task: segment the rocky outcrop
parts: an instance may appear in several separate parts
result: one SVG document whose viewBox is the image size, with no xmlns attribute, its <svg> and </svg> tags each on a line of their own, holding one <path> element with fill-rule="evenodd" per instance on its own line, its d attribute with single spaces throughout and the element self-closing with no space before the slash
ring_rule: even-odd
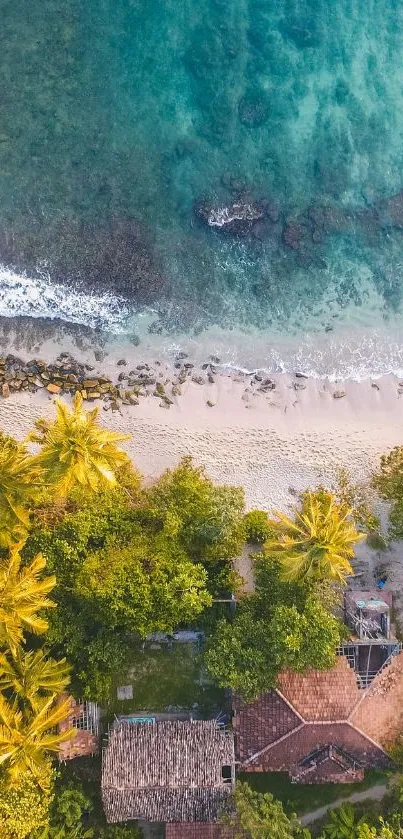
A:
<svg viewBox="0 0 403 839">
<path fill-rule="evenodd" d="M 195 205 L 195 215 L 204 222 L 211 228 L 219 232 L 234 235 L 240 236 L 248 234 L 252 232 L 255 225 L 260 221 L 268 217 L 269 202 L 265 201 L 251 200 L 247 198 L 241 198 L 229 204 L 215 205 L 203 200 Z"/>
</svg>

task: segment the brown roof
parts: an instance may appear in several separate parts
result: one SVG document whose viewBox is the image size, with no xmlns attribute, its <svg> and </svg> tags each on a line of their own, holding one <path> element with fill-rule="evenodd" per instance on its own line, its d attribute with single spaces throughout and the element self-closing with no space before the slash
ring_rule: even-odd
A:
<svg viewBox="0 0 403 839">
<path fill-rule="evenodd" d="M 328 671 L 311 670 L 304 674 L 286 671 L 279 676 L 279 688 L 284 697 L 290 702 L 293 707 L 306 721 L 327 720 L 343 720 L 347 718 L 357 703 L 359 690 L 357 684 L 355 673 L 344 656 L 339 656 L 334 668 Z"/>
<path fill-rule="evenodd" d="M 344 657 L 340 656 L 335 667 L 327 672 L 311 671 L 305 674 L 286 672 L 279 677 L 279 691 L 271 691 L 248 705 L 237 699 L 234 704 L 234 729 L 236 737 L 236 755 L 244 771 L 290 771 L 313 752 L 331 745 L 343 750 L 363 767 L 374 765 L 383 766 L 389 763 L 383 747 L 392 742 L 403 726 L 403 655 L 401 651 L 378 675 L 367 690 L 359 689 L 354 672 Z M 319 780 L 326 780 L 326 766 L 334 781 L 338 765 L 328 760 L 318 772 Z M 342 767 L 340 767 L 340 780 L 345 780 Z"/>
<path fill-rule="evenodd" d="M 70 710 L 68 717 L 61 722 L 58 726 L 59 734 L 72 728 L 76 729 L 74 737 L 60 744 L 58 756 L 61 761 L 69 760 L 78 757 L 90 756 L 96 754 L 99 749 L 99 739 L 98 722 L 99 716 L 96 704 L 88 702 L 77 703 L 75 699 L 71 696 L 64 695 L 63 698 L 69 698 Z"/>
<path fill-rule="evenodd" d="M 117 722 L 110 731 L 108 744 L 103 753 L 102 770 L 102 798 L 107 821 L 111 823 L 138 818 L 155 822 L 205 821 L 213 823 L 232 790 L 232 784 L 225 781 L 222 771 L 224 767 L 230 767 L 233 777 L 235 765 L 233 735 L 218 726 L 216 721 L 166 721 L 149 724 L 143 723 Z"/>
<path fill-rule="evenodd" d="M 165 839 L 234 839 L 234 830 L 230 827 L 214 823 L 175 823 L 167 824 L 165 828 Z"/>
</svg>

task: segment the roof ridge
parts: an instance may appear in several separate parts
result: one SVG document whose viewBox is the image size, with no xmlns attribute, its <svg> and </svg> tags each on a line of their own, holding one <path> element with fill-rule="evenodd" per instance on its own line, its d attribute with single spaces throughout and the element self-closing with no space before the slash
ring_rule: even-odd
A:
<svg viewBox="0 0 403 839">
<path fill-rule="evenodd" d="M 289 707 L 301 721 L 305 723 L 306 721 L 304 718 L 291 702 L 278 688 L 274 688 L 276 692 L 280 697 Z"/>
<path fill-rule="evenodd" d="M 246 766 L 255 759 L 272 748 L 285 740 L 293 734 L 302 729 L 306 725 L 305 721 L 302 721 L 301 724 L 295 727 L 272 743 L 269 744 L 254 754 L 245 761 L 240 762 L 242 766 Z"/>
</svg>

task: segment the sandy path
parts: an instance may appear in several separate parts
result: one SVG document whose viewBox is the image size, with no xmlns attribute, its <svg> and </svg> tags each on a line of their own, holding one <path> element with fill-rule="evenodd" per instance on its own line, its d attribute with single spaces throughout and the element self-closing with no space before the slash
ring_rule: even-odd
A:
<svg viewBox="0 0 403 839">
<path fill-rule="evenodd" d="M 327 805 L 304 815 L 300 818 L 302 825 L 308 825 L 320 820 L 325 817 L 329 809 L 336 809 L 346 803 L 358 803 L 364 801 L 382 800 L 387 791 L 387 784 L 378 784 L 367 789 L 336 800 L 331 805 Z"/>
</svg>

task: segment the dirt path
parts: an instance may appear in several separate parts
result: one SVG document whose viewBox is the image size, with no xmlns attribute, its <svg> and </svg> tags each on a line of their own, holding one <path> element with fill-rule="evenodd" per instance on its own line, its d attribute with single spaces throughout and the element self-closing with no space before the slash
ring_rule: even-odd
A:
<svg viewBox="0 0 403 839">
<path fill-rule="evenodd" d="M 346 802 L 351 803 L 357 803 L 368 799 L 373 800 L 381 800 L 387 792 L 387 784 L 378 784 L 360 792 L 354 793 L 347 797 L 338 799 L 332 803 L 305 814 L 300 817 L 301 823 L 304 825 L 308 825 L 325 817 L 329 809 L 336 809 Z"/>
</svg>

